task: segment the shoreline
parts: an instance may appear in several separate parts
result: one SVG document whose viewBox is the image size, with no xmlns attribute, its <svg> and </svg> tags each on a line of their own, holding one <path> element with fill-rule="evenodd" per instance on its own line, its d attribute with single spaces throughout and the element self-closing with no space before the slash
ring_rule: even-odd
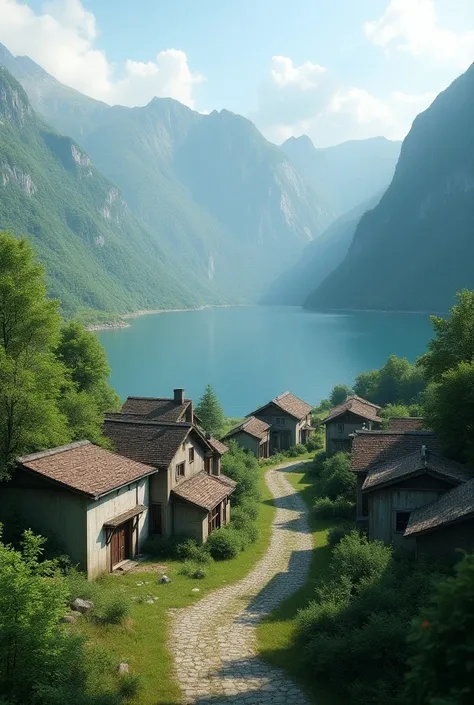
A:
<svg viewBox="0 0 474 705">
<path fill-rule="evenodd" d="M 187 308 L 165 309 L 150 309 L 138 310 L 131 313 L 121 314 L 118 320 L 107 323 L 95 324 L 85 326 L 87 330 L 93 332 L 107 330 L 117 330 L 131 327 L 127 320 L 142 317 L 148 315 L 154 315 L 171 313 L 200 311 L 215 308 L 232 308 L 248 306 L 250 304 L 208 304 L 202 306 Z"/>
</svg>

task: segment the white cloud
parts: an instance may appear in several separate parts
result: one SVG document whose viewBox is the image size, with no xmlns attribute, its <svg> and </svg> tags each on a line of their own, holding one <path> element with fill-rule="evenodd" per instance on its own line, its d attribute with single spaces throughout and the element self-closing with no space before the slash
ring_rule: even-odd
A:
<svg viewBox="0 0 474 705">
<path fill-rule="evenodd" d="M 121 103 L 127 105 L 144 105 L 155 96 L 174 98 L 194 108 L 193 89 L 205 79 L 190 69 L 185 52 L 174 49 L 167 49 L 159 52 L 153 61 L 139 62 L 129 59 L 122 68 L 122 75 L 117 76 L 117 68 L 109 62 L 105 53 L 96 46 L 98 33 L 93 13 L 85 9 L 79 0 L 49 0 L 44 3 L 40 13 L 36 13 L 27 5 L 17 0 L 0 0 L 0 39 L 14 55 L 26 54 L 43 67 L 60 81 L 98 99 L 111 103 Z"/>
<path fill-rule="evenodd" d="M 430 93 L 415 95 L 394 91 L 383 97 L 378 97 L 361 87 L 340 85 L 332 74 L 324 67 L 308 62 L 296 67 L 289 57 L 272 57 L 269 79 L 260 87 L 257 110 L 250 116 L 269 139 L 278 143 L 292 136 L 308 134 L 317 146 L 324 146 L 350 139 L 361 139 L 382 135 L 392 139 L 402 139 L 409 130 L 414 117 L 431 103 L 436 94 Z"/>
<path fill-rule="evenodd" d="M 465 70 L 474 60 L 474 30 L 467 30 L 458 32 L 441 27 L 438 22 L 434 0 L 391 0 L 382 16 L 376 20 L 365 23 L 364 28 L 365 33 L 369 40 L 388 51 L 393 48 L 400 51 L 404 51 L 418 57 L 425 57 L 429 60 L 452 66 L 460 70 Z"/>
</svg>

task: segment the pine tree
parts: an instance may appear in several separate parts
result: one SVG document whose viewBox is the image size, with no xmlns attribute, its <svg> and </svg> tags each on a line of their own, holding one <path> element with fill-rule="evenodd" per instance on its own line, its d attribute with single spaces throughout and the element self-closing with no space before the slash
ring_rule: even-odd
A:
<svg viewBox="0 0 474 705">
<path fill-rule="evenodd" d="M 203 428 L 212 435 L 217 436 L 221 433 L 224 423 L 224 413 L 219 401 L 211 385 L 207 384 L 205 390 L 196 407 L 196 413 L 200 421 Z"/>
</svg>

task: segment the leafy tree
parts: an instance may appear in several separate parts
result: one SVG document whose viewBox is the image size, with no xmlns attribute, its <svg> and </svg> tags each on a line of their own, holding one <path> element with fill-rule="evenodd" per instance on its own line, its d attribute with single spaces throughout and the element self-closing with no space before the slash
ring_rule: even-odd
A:
<svg viewBox="0 0 474 705">
<path fill-rule="evenodd" d="M 69 441 L 69 435 L 66 418 L 60 411 L 56 402 L 65 381 L 63 366 L 57 361 L 53 353 L 59 338 L 60 319 L 57 301 L 47 299 L 43 270 L 34 260 L 32 249 L 25 240 L 18 240 L 6 233 L 0 233 L 0 477 L 7 475 L 10 464 L 17 454 Z"/>
<path fill-rule="evenodd" d="M 383 420 L 382 428 L 387 428 L 389 423 L 390 418 L 394 417 L 399 418 L 403 418 L 411 416 L 410 410 L 407 406 L 399 404 L 388 404 L 379 411 L 379 415 Z"/>
<path fill-rule="evenodd" d="M 378 403 L 374 400 L 378 397 L 378 389 L 379 375 L 378 370 L 370 370 L 372 371 L 361 372 L 356 378 L 353 388 L 355 394 L 374 403 Z"/>
<path fill-rule="evenodd" d="M 425 415 L 427 426 L 435 431 L 440 439 L 444 451 L 448 456 L 461 462 L 474 461 L 474 362 L 462 362 L 454 368 L 449 370 L 443 374 L 440 380 L 429 385 L 425 397 Z"/>
<path fill-rule="evenodd" d="M 429 604 L 412 624 L 408 640 L 412 653 L 408 663 L 409 667 L 406 679 L 406 705 L 470 705 L 474 700 L 474 555 L 465 555 L 455 568 L 455 576 L 446 579 L 438 584 Z"/>
<path fill-rule="evenodd" d="M 208 384 L 196 407 L 196 412 L 204 429 L 208 432 L 215 436 L 219 435 L 224 425 L 224 413 L 219 401 L 211 385 Z"/>
<path fill-rule="evenodd" d="M 333 456 L 324 460 L 319 478 L 319 492 L 322 497 L 326 496 L 335 501 L 339 497 L 343 497 L 346 499 L 353 500 L 355 495 L 356 478 L 355 474 L 351 470 L 351 458 L 350 453 L 344 452 L 339 452 Z"/>
<path fill-rule="evenodd" d="M 352 392 L 351 388 L 345 384 L 336 384 L 333 389 L 330 396 L 330 401 L 332 406 L 336 406 L 340 404 L 346 400 L 346 399 Z"/>
<path fill-rule="evenodd" d="M 474 362 L 474 291 L 464 290 L 457 294 L 457 303 L 451 310 L 449 318 L 444 318 L 436 316 L 430 318 L 435 331 L 435 336 L 428 345 L 428 351 L 418 359 L 418 365 L 422 368 L 426 378 L 430 381 L 438 381 L 447 370 L 455 368 L 460 362 Z"/>
<path fill-rule="evenodd" d="M 354 386 L 355 393 L 381 406 L 388 404 L 408 404 L 418 400 L 426 387 L 426 383 L 421 369 L 412 364 L 405 358 L 400 358 L 395 355 L 390 355 L 385 363 L 380 369 L 362 373 L 357 377 Z"/>
</svg>

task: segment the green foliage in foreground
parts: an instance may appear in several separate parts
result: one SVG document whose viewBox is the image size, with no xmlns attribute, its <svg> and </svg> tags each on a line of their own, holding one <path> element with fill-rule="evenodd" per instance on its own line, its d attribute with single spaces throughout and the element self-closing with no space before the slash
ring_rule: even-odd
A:
<svg viewBox="0 0 474 705">
<path fill-rule="evenodd" d="M 314 514 L 319 519 L 355 519 L 355 504 L 354 500 L 356 479 L 354 474 L 350 469 L 351 464 L 349 452 L 340 452 L 328 458 L 324 452 L 316 454 L 311 467 L 311 476 L 314 483 L 314 493 L 315 497 L 313 507 Z"/>
</svg>

